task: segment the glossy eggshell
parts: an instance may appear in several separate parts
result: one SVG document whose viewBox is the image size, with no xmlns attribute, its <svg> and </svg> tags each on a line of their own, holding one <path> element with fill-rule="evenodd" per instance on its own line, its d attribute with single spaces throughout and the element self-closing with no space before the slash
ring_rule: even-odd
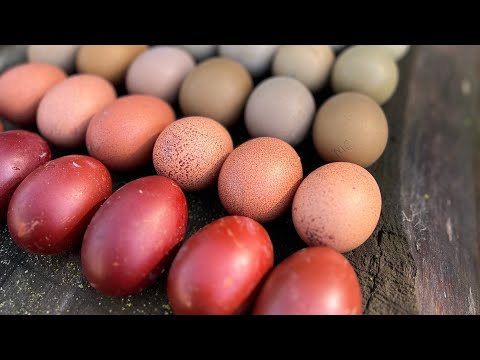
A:
<svg viewBox="0 0 480 360">
<path fill-rule="evenodd" d="M 214 120 L 202 117 L 189 117 L 177 121 L 168 126 L 159 136 L 155 144 L 153 155 L 154 166 L 159 175 L 163 175 L 174 180 L 186 191 L 199 191 L 215 184 L 224 161 L 233 150 L 233 141 L 228 131 L 220 124 Z"/>
<path fill-rule="evenodd" d="M 105 80 L 97 76 L 84 74 L 72 76 L 58 84 L 49 91 L 42 100 L 38 109 L 37 122 L 39 132 L 48 140 L 55 145 L 66 148 L 77 148 L 84 146 L 86 132 L 90 121 L 94 115 L 116 99 L 116 92 L 112 85 Z"/>
<path fill-rule="evenodd" d="M 17 187 L 33 170 L 51 160 L 51 152 L 49 146 L 41 137 L 34 133 L 21 130 L 12 130 L 0 134 L 0 220 L 6 218 L 8 206 L 11 197 Z"/>
<path fill-rule="evenodd" d="M 37 109 L 42 98 L 52 87 L 66 78 L 65 72 L 61 69 L 55 66 L 47 64 L 20 64 L 4 72 L 0 77 L 0 116 L 11 122 L 21 126 L 28 126 L 34 124 L 36 116 Z"/>
<path fill-rule="evenodd" d="M 249 305 L 260 283 L 273 265 L 273 248 L 268 234 L 262 226 L 252 219 L 236 216 L 232 216 L 219 219 L 201 229 L 188 240 L 179 251 L 173 263 L 168 276 L 167 290 L 169 301 L 175 314 L 186 315 L 224 315 L 239 314 L 245 311 Z"/>
<path fill-rule="evenodd" d="M 116 171 L 127 171 L 137 169 L 152 161 L 152 152 L 156 141 L 160 133 L 175 120 L 175 113 L 169 104 L 162 100 L 152 96 L 140 95 L 131 95 L 120 98 L 100 112 L 92 119 L 88 128 L 86 138 L 86 144 L 89 154 L 102 162 L 109 168 Z"/>
<path fill-rule="evenodd" d="M 250 140 L 235 149 L 226 160 L 220 172 L 218 183 L 218 189 L 220 200 L 229 214 L 246 216 L 262 223 L 271 221 L 282 215 L 291 205 L 294 196 L 303 176 L 303 171 L 301 161 L 295 150 L 287 143 L 278 139 L 265 137 Z"/>
<path fill-rule="evenodd" d="M 152 284 L 163 271 L 167 261 L 183 238 L 186 230 L 187 218 L 187 205 L 185 197 L 182 191 L 176 183 L 164 177 L 158 176 L 152 176 L 138 179 L 126 185 L 114 193 L 99 210 L 92 220 L 86 232 L 82 248 L 81 257 L 84 274 L 95 289 L 104 294 L 112 296 L 125 296 L 136 293 Z"/>
<path fill-rule="evenodd" d="M 361 315 L 362 309 L 362 298 L 360 285 L 354 269 L 344 257 L 333 249 L 325 247 L 313 247 L 298 251 L 279 264 L 270 274 L 260 292 L 255 304 L 253 314 L 258 315 Z"/>
<path fill-rule="evenodd" d="M 8 227 L 12 237 L 19 246 L 33 253 L 46 255 L 60 253 L 71 249 L 80 243 L 86 228 L 97 209 L 112 194 L 112 182 L 110 174 L 104 165 L 91 157 L 79 155 L 70 155 L 53 160 L 36 169 L 19 185 L 10 202 L 7 218 Z"/>
<path fill-rule="evenodd" d="M 293 222 L 298 234 L 307 245 L 314 246 L 322 245 L 331 247 L 342 253 L 350 251 L 360 246 L 368 239 L 375 229 L 380 217 L 382 201 L 379 186 L 371 174 L 363 168 L 355 164 L 342 162 L 338 162 L 322 166 L 307 176 L 299 187 L 294 199 L 292 209 Z"/>
</svg>

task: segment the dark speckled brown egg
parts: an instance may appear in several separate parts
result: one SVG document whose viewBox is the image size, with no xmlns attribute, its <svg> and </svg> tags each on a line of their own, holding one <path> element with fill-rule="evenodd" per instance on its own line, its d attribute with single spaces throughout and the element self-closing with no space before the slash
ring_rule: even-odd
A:
<svg viewBox="0 0 480 360">
<path fill-rule="evenodd" d="M 288 143 L 275 138 L 263 137 L 247 141 L 232 152 L 225 162 L 219 175 L 218 188 L 220 199 L 224 207 L 230 214 L 246 216 L 263 223 L 274 220 L 283 214 L 291 204 L 295 193 L 303 177 L 303 171 L 300 159 L 295 150 Z"/>
<path fill-rule="evenodd" d="M 190 191 L 199 191 L 215 184 L 224 161 L 233 150 L 233 142 L 229 133 L 222 125 L 211 119 L 203 117 L 189 117 L 177 121 L 169 125 L 159 136 L 156 142 L 153 153 L 153 160 L 155 168 L 158 174 L 168 177 L 178 183 L 183 190 Z"/>
<path fill-rule="evenodd" d="M 157 138 L 164 129 L 175 120 L 175 113 L 169 104 L 159 98 L 145 95 L 130 95 L 118 99 L 96 115 L 91 121 L 87 130 L 86 141 L 87 149 L 91 156 L 99 160 L 112 170 L 117 171 L 128 171 L 137 169 L 151 162 L 153 149 Z"/>
<path fill-rule="evenodd" d="M 379 186 L 371 174 L 363 168 L 355 164 L 343 162 L 337 162 L 322 166 L 306 177 L 298 189 L 293 202 L 292 213 L 294 225 L 299 235 L 305 243 L 311 246 L 329 246 L 342 253 L 350 251 L 362 245 L 370 236 L 376 227 L 380 217 L 382 201 Z"/>
</svg>

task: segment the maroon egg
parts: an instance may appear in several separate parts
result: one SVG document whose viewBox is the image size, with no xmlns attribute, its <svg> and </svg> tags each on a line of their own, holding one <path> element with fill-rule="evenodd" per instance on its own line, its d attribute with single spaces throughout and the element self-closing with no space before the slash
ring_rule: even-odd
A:
<svg viewBox="0 0 480 360">
<path fill-rule="evenodd" d="M 361 291 L 357 276 L 353 268 L 345 257 L 333 249 L 325 247 L 311 247 L 296 252 L 281 263 L 271 272 L 262 288 L 256 301 L 253 313 L 257 315 L 360 315 L 362 310 L 362 300 Z"/>
<path fill-rule="evenodd" d="M 48 144 L 38 135 L 31 132 L 20 130 L 12 130 L 0 134 L 0 220 L 6 219 L 8 205 L 15 190 L 22 181 L 35 169 L 51 160 L 51 153 Z"/>
<path fill-rule="evenodd" d="M 14 193 L 10 202 L 7 218 L 8 227 L 12 237 L 19 246 L 35 254 L 56 254 L 71 249 L 80 243 L 86 228 L 96 210 L 112 194 L 112 182 L 111 177 L 106 167 L 97 160 L 87 156 L 75 155 L 70 155 L 49 162 L 36 169 L 22 182 Z"/>
<path fill-rule="evenodd" d="M 166 265 L 185 235 L 188 211 L 185 197 L 179 186 L 171 180 L 161 176 L 151 176 L 138 179 L 129 183 L 114 193 L 99 210 L 92 220 L 85 234 L 81 256 L 83 271 L 92 286 L 101 293 L 112 296 L 127 296 L 138 292 L 152 284 L 163 271 Z"/>
</svg>

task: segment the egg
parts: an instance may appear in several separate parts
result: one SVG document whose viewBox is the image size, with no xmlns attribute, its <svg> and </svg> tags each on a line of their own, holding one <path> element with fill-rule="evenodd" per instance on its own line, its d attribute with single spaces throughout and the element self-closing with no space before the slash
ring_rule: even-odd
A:
<svg viewBox="0 0 480 360">
<path fill-rule="evenodd" d="M 153 161 L 157 174 L 165 176 L 175 181 L 184 191 L 200 191 L 215 184 L 224 161 L 233 150 L 233 141 L 228 131 L 219 123 L 208 118 L 200 117 L 190 117 L 176 121 L 168 126 L 159 136 L 155 144 L 153 155 Z"/>
<path fill-rule="evenodd" d="M 79 73 L 85 73 L 94 74 L 102 77 L 111 82 L 115 85 L 119 85 L 124 79 L 129 66 L 135 59 L 139 55 L 149 47 L 146 45 L 82 45 L 78 51 L 76 62 L 76 68 Z"/>
<path fill-rule="evenodd" d="M 297 153 L 287 142 L 274 138 L 265 137 L 250 140 L 235 149 L 226 160 L 220 172 L 218 183 L 218 189 L 220 200 L 224 207 L 230 214 L 245 216 L 262 223 L 272 221 L 286 212 L 291 205 L 294 195 L 303 177 L 303 171 L 301 162 Z"/>
<path fill-rule="evenodd" d="M 128 171 L 138 169 L 152 161 L 152 152 L 157 138 L 164 129 L 175 120 L 175 113 L 168 103 L 155 97 L 144 95 L 129 95 L 118 99 L 93 117 L 88 127 L 86 138 L 86 144 L 89 154 L 103 163 L 110 169 L 116 171 Z"/>
<path fill-rule="evenodd" d="M 399 71 L 396 62 L 383 50 L 366 45 L 358 45 L 350 48 L 343 52 L 338 58 L 334 66 L 331 79 L 333 89 L 336 93 L 352 91 L 362 93 L 370 97 L 381 105 L 388 101 L 394 93 L 398 84 L 399 78 Z"/>
<path fill-rule="evenodd" d="M 89 122 L 94 115 L 116 99 L 116 92 L 112 85 L 102 78 L 94 75 L 82 74 L 72 76 L 58 84 L 49 91 L 42 100 L 38 108 L 37 121 L 38 128 L 41 134 L 49 141 L 58 146 L 66 148 L 77 148 L 85 145 L 85 137 Z"/>
<path fill-rule="evenodd" d="M 372 47 L 380 48 L 381 49 L 386 51 L 395 61 L 399 61 L 400 60 L 406 56 L 410 49 L 410 45 L 372 45 Z"/>
<path fill-rule="evenodd" d="M 320 167 L 305 178 L 295 195 L 292 207 L 292 216 L 295 229 L 303 241 L 310 246 L 328 246 L 342 253 L 350 251 L 360 246 L 368 239 L 375 229 L 380 217 L 382 201 L 379 186 L 371 174 L 363 168 L 355 164 L 343 162 L 336 162 Z"/>
<path fill-rule="evenodd" d="M 230 58 L 237 61 L 246 67 L 253 77 L 257 77 L 263 75 L 269 68 L 273 57 L 279 46 L 280 45 L 219 45 L 219 55 L 225 57 Z"/>
<path fill-rule="evenodd" d="M 3 132 L 4 130 L 4 126 L 1 120 L 0 123 L 0 132 Z"/>
<path fill-rule="evenodd" d="M 177 45 L 177 47 L 178 47 L 185 50 L 191 54 L 197 61 L 202 61 L 210 57 L 216 56 L 215 55 L 217 51 L 217 45 Z"/>
<path fill-rule="evenodd" d="M 313 97 L 309 90 L 300 82 L 293 78 L 285 77 L 273 77 L 263 81 L 257 86 L 249 98 L 247 104 L 245 112 L 245 119 L 247 130 L 252 137 L 274 137 L 282 140 L 294 146 L 300 143 L 305 137 L 311 125 L 315 112 L 315 102 Z"/>
<path fill-rule="evenodd" d="M 380 106 L 367 96 L 358 93 L 346 92 L 332 97 L 321 106 L 316 116 L 313 128 L 313 139 L 316 150 L 323 159 L 328 162 L 340 161 L 354 163 L 364 167 L 368 167 L 378 160 L 384 151 L 388 140 L 388 124 L 385 114 Z"/>
<path fill-rule="evenodd" d="M 226 127 L 231 126 L 241 115 L 247 100 L 253 88 L 253 82 L 251 76 L 244 66 L 237 62 L 226 58 L 212 58 L 203 62 L 190 72 L 184 81 L 180 90 L 179 101 L 182 112 L 186 116 L 201 116 L 210 118 L 219 122 Z"/>
<path fill-rule="evenodd" d="M 273 60 L 272 71 L 274 75 L 281 76 L 290 76 L 300 81 L 313 92 L 316 92 L 325 86 L 334 62 L 335 56 L 331 48 L 327 45 L 282 45 L 278 50 Z"/>
<path fill-rule="evenodd" d="M 81 45 L 30 45 L 27 49 L 27 57 L 29 62 L 36 63 L 45 63 L 57 66 L 61 68 L 67 72 L 73 72 L 75 65 L 75 60 L 78 49 Z"/>
<path fill-rule="evenodd" d="M 130 94 L 140 94 L 156 96 L 168 102 L 173 102 L 177 100 L 179 90 L 183 81 L 188 74 L 195 66 L 195 62 L 191 55 L 182 49 L 170 46 L 157 46 L 149 49 L 137 57 L 128 70 L 126 78 L 126 88 Z"/>
<path fill-rule="evenodd" d="M 37 109 L 42 98 L 51 88 L 66 78 L 65 72 L 59 68 L 55 66 L 47 64 L 20 64 L 9 69 L 0 76 L 0 115 L 7 120 L 20 126 L 29 126 L 34 124 Z"/>
</svg>

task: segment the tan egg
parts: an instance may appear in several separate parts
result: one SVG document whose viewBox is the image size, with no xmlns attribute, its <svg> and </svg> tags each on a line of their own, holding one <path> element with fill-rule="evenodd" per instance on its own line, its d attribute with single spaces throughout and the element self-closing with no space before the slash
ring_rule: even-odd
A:
<svg viewBox="0 0 480 360">
<path fill-rule="evenodd" d="M 84 73 L 94 74 L 104 78 L 115 85 L 119 85 L 124 79 L 129 66 L 135 59 L 139 55 L 149 47 L 146 45 L 82 45 L 78 52 L 76 62 L 77 72 Z"/>
<path fill-rule="evenodd" d="M 55 66 L 47 64 L 20 64 L 9 69 L 0 76 L 0 116 L 11 122 L 21 126 L 28 126 L 35 123 L 36 113 L 41 100 L 50 89 L 66 78 L 65 72 L 59 68 Z"/>
<path fill-rule="evenodd" d="M 54 87 L 45 95 L 40 104 L 37 115 L 37 123 L 40 133 L 48 140 L 55 145 L 66 148 L 77 148 L 85 145 L 85 135 L 90 121 L 94 115 L 116 99 L 116 92 L 112 85 L 102 78 L 94 75 L 83 74 L 71 76 Z"/>
<path fill-rule="evenodd" d="M 57 66 L 61 68 L 67 72 L 72 72 L 74 69 L 76 56 L 78 49 L 81 45 L 29 45 L 27 52 L 27 57 L 29 62 L 38 63 L 46 63 Z"/>
<path fill-rule="evenodd" d="M 189 74 L 184 81 L 180 91 L 179 101 L 182 112 L 187 116 L 201 116 L 210 118 L 219 122 L 226 127 L 231 126 L 241 115 L 249 95 L 253 88 L 253 82 L 251 76 L 244 66 L 237 62 L 226 58 L 212 58 L 201 63 L 193 70 Z"/>
<path fill-rule="evenodd" d="M 287 211 L 291 204 L 295 193 L 303 177 L 303 171 L 301 161 L 295 150 L 287 142 L 274 138 L 263 137 L 250 140 L 236 148 L 226 160 L 220 172 L 218 183 L 218 188 L 220 199 L 224 207 L 230 214 L 246 216 L 260 222 L 268 222 L 277 218 Z"/>
<path fill-rule="evenodd" d="M 295 195 L 292 208 L 293 222 L 298 234 L 308 246 L 329 246 L 342 253 L 350 251 L 360 246 L 368 239 L 375 229 L 379 220 L 382 203 L 380 190 L 377 183 L 371 174 L 363 168 L 355 164 L 342 162 L 337 162 L 320 167 L 305 178 Z"/>
<path fill-rule="evenodd" d="M 364 167 L 368 167 L 378 160 L 384 151 L 388 140 L 388 125 L 386 117 L 381 107 L 374 101 L 363 94 L 347 92 L 332 97 L 321 106 L 315 118 L 313 129 L 313 139 L 316 150 L 323 159 L 328 162 L 351 162 Z"/>
<path fill-rule="evenodd" d="M 128 171 L 140 168 L 152 162 L 152 152 L 157 138 L 164 129 L 175 120 L 175 113 L 169 104 L 162 100 L 152 96 L 140 95 L 131 95 L 121 97 L 97 114 L 90 122 L 86 136 L 86 144 L 89 154 L 103 163 L 110 169 L 116 171 Z"/>
<path fill-rule="evenodd" d="M 331 48 L 327 45 L 282 45 L 278 50 L 273 60 L 272 71 L 274 75 L 281 76 L 290 76 L 300 81 L 313 92 L 320 90 L 327 82 L 334 62 L 335 56 Z"/>
<path fill-rule="evenodd" d="M 212 119 L 201 117 L 190 117 L 176 121 L 168 126 L 159 136 L 156 142 L 153 153 L 153 161 L 157 174 L 165 176 L 175 181 L 184 191 L 200 191 L 215 184 L 224 161 L 233 150 L 233 141 L 228 131 L 220 124 Z"/>
<path fill-rule="evenodd" d="M 358 92 L 367 95 L 381 105 L 388 101 L 394 93 L 398 84 L 399 78 L 398 66 L 391 56 L 384 50 L 374 47 L 366 45 L 358 45 L 349 48 L 340 55 L 334 65 L 331 80 L 333 89 L 336 93 L 345 92 Z"/>
</svg>

